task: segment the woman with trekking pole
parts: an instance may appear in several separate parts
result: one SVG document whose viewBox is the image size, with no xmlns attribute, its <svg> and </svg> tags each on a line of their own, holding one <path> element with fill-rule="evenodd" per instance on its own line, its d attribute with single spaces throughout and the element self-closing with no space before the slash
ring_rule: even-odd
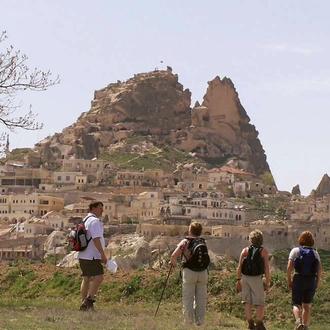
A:
<svg viewBox="0 0 330 330">
<path fill-rule="evenodd" d="M 206 307 L 207 289 L 208 273 L 207 268 L 210 261 L 207 251 L 205 240 L 200 237 L 202 230 L 202 225 L 198 222 L 192 222 L 189 227 L 189 236 L 179 242 L 179 243 L 171 256 L 170 265 L 175 266 L 179 255 L 182 256 L 182 295 L 184 322 L 187 324 L 193 324 L 202 325 L 204 321 Z"/>
</svg>

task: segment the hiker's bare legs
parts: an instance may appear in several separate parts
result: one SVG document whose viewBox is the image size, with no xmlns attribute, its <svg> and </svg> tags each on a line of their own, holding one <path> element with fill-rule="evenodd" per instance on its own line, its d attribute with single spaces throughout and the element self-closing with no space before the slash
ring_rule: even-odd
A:
<svg viewBox="0 0 330 330">
<path fill-rule="evenodd" d="M 81 297 L 83 301 L 88 295 L 89 294 L 93 296 L 95 296 L 103 280 L 103 275 L 98 275 L 93 277 L 83 277 L 83 279 L 81 283 Z"/>
<path fill-rule="evenodd" d="M 251 303 L 247 303 L 247 301 L 244 305 L 244 309 L 245 315 L 247 320 L 251 320 L 252 318 L 252 305 Z"/>
<path fill-rule="evenodd" d="M 84 276 L 81 283 L 81 287 L 80 289 L 81 293 L 81 297 L 82 301 L 87 297 L 88 293 L 89 286 L 91 279 L 91 277 Z"/>
<path fill-rule="evenodd" d="M 264 306 L 260 305 L 257 305 L 256 308 L 256 317 L 258 321 L 262 321 L 263 320 L 264 310 Z"/>
<path fill-rule="evenodd" d="M 310 304 L 303 303 L 302 306 L 302 322 L 305 326 L 306 324 L 307 326 L 309 318 L 310 314 Z"/>
<path fill-rule="evenodd" d="M 293 305 L 293 312 L 295 319 L 295 320 L 300 319 L 301 319 L 301 313 L 300 306 L 296 305 Z"/>
<path fill-rule="evenodd" d="M 93 296 L 95 296 L 100 286 L 103 281 L 103 275 L 96 275 L 98 276 L 94 276 L 92 281 L 90 285 L 89 294 Z"/>
</svg>

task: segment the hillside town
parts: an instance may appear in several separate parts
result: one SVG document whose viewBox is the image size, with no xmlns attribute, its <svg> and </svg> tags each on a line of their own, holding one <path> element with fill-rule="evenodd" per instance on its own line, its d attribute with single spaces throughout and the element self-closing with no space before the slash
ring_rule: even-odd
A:
<svg viewBox="0 0 330 330">
<path fill-rule="evenodd" d="M 210 249 L 217 255 L 224 255 L 238 259 L 240 249 L 247 244 L 249 232 L 255 228 L 261 229 L 265 236 L 265 245 L 271 252 L 295 245 L 300 231 L 307 229 L 314 233 L 317 249 L 330 249 L 330 195 L 319 197 L 303 196 L 277 190 L 276 185 L 267 185 L 252 174 L 227 166 L 205 170 L 185 166 L 180 181 L 173 178 L 173 174 L 160 169 L 146 169 L 116 170 L 113 163 L 99 159 L 63 159 L 61 168 L 56 171 L 51 171 L 44 168 L 32 168 L 28 158 L 24 161 L 8 162 L 0 167 L 0 192 L 0 254 L 2 260 L 27 259 L 42 259 L 48 252 L 64 256 L 70 252 L 66 246 L 66 237 L 69 230 L 88 213 L 89 203 L 93 200 L 101 200 L 104 205 L 103 222 L 107 233 L 108 245 L 119 232 L 147 238 L 185 236 L 191 221 L 200 221 L 203 225 Z M 112 185 L 107 184 L 109 176 L 114 178 Z M 48 239 L 55 234 L 62 239 Z"/>
</svg>

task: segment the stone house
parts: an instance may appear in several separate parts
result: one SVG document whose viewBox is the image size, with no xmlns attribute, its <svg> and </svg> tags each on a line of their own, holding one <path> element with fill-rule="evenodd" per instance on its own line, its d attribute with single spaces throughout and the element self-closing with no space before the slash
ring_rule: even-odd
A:
<svg viewBox="0 0 330 330">
<path fill-rule="evenodd" d="M 218 168 L 214 168 L 208 171 L 208 180 L 209 182 L 213 182 L 215 184 L 221 182 L 221 183 L 224 182 L 227 184 L 232 184 L 235 180 L 235 176 L 230 167 L 226 166 L 227 167 Z"/>
<path fill-rule="evenodd" d="M 39 196 L 38 197 L 38 210 L 37 215 L 41 216 L 46 214 L 51 211 L 55 211 L 58 212 L 62 211 L 64 207 L 64 202 L 63 198 L 52 196 L 47 196 L 41 195 Z"/>
<path fill-rule="evenodd" d="M 142 220 L 153 219 L 159 217 L 159 206 L 160 202 L 159 195 L 157 191 L 146 191 L 144 192 L 139 194 L 135 196 L 132 196 L 132 198 L 130 202 L 130 213 L 136 215 L 136 218 Z"/>
<path fill-rule="evenodd" d="M 277 190 L 276 186 L 272 185 L 264 185 L 261 180 L 256 180 L 252 181 L 247 181 L 246 184 L 246 191 L 254 193 L 258 192 L 262 194 L 274 194 L 278 191 Z"/>
<path fill-rule="evenodd" d="M 196 190 L 205 190 L 209 187 L 209 183 L 207 173 L 199 173 L 195 175 L 194 179 L 183 181 L 184 184 L 187 189 Z"/>
<path fill-rule="evenodd" d="M 68 159 L 62 159 L 62 172 L 72 172 L 76 171 L 85 174 L 94 176 L 96 181 L 104 182 L 109 175 L 113 172 L 114 163 L 109 161 L 97 159 L 96 158 L 92 159 Z"/>
<path fill-rule="evenodd" d="M 81 182 L 86 184 L 87 182 L 87 177 L 81 172 L 56 172 L 56 170 L 53 174 L 53 180 L 54 184 L 57 188 L 61 188 L 63 186 L 74 186 L 76 183 L 76 177 L 78 176 L 80 178 L 84 179 L 84 182 Z"/>
<path fill-rule="evenodd" d="M 137 233 L 141 235 L 152 237 L 154 237 L 158 235 L 167 236 L 178 236 L 181 238 L 188 235 L 189 224 L 187 225 L 172 225 L 162 224 L 158 225 L 145 223 L 142 223 L 137 226 Z M 204 236 L 206 233 L 210 233 L 211 229 L 210 227 L 204 226 L 203 225 L 203 230 Z"/>
<path fill-rule="evenodd" d="M 128 186 L 137 187 L 141 186 L 146 187 L 157 187 L 170 185 L 174 184 L 173 174 L 167 173 L 160 169 L 145 169 L 141 170 L 132 170 L 118 171 L 115 180 L 115 184 L 119 186 Z"/>
<path fill-rule="evenodd" d="M 51 211 L 42 217 L 45 221 L 45 225 L 52 228 L 57 229 L 64 229 L 62 230 L 69 228 L 71 224 L 68 217 L 63 215 L 61 212 L 55 212 Z"/>
<path fill-rule="evenodd" d="M 116 175 L 115 182 L 116 185 L 121 186 L 142 186 L 143 178 L 144 180 L 144 173 L 141 171 L 130 171 L 126 170 L 128 171 L 118 171 Z"/>
<path fill-rule="evenodd" d="M 243 197 L 246 196 L 246 183 L 243 181 L 235 181 L 233 184 L 233 189 L 235 196 Z"/>
<path fill-rule="evenodd" d="M 32 237 L 39 235 L 44 235 L 47 233 L 47 229 L 44 220 L 36 219 L 38 220 L 32 221 L 32 220 L 24 222 L 24 236 L 25 238 Z"/>
<path fill-rule="evenodd" d="M 144 172 L 144 178 L 146 182 L 149 182 L 149 185 L 154 187 L 159 186 L 165 187 L 165 186 L 174 184 L 173 173 L 171 172 L 165 172 L 164 170 L 160 169 L 145 169 Z"/>
<path fill-rule="evenodd" d="M 93 158 L 95 159 L 63 159 L 62 162 L 62 169 L 64 172 L 68 172 L 77 171 L 84 173 L 96 173 L 102 171 L 106 171 L 106 175 L 107 174 L 114 168 L 114 166 L 113 162 L 97 159 Z"/>
<path fill-rule="evenodd" d="M 12 171 L 1 172 L 0 179 L 0 186 L 9 188 L 13 189 L 21 187 L 28 187 L 39 188 L 40 183 L 51 183 L 52 179 L 52 172 L 49 171 L 42 168 L 28 168 L 19 166 L 15 166 Z"/>
<path fill-rule="evenodd" d="M 315 200 L 311 198 L 305 198 L 307 199 L 293 201 L 291 204 L 288 208 L 286 212 L 290 217 L 292 221 L 306 220 L 316 211 L 316 207 Z"/>
<path fill-rule="evenodd" d="M 58 197 L 42 195 L 34 193 L 35 194 L 30 194 L 2 195 L 0 199 L 0 214 L 6 214 L 6 217 L 9 218 L 17 214 L 17 216 L 26 215 L 43 215 L 51 211 L 61 211 L 64 206 L 64 202 L 63 198 L 58 198 Z"/>
<path fill-rule="evenodd" d="M 245 239 L 249 236 L 250 229 L 248 226 L 238 225 L 235 226 L 231 225 L 222 225 L 218 226 L 212 226 L 211 232 L 212 236 L 214 236 L 224 238 L 228 238 L 237 237 L 241 239 Z"/>
</svg>

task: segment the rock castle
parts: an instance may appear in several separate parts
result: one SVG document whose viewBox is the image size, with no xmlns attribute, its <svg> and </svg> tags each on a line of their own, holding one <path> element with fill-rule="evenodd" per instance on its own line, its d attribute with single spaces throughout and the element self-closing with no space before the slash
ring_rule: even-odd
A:
<svg viewBox="0 0 330 330">
<path fill-rule="evenodd" d="M 32 150 L 14 150 L 8 153 L 1 170 L 0 185 L 3 197 L 0 201 L 0 224 L 4 228 L 0 245 L 4 249 L 1 258 L 27 257 L 43 257 L 40 247 L 46 245 L 48 253 L 67 254 L 64 243 L 67 229 L 86 214 L 90 200 L 101 199 L 105 206 L 104 219 L 109 235 L 109 254 L 114 255 L 119 245 L 114 243 L 113 232 L 128 233 L 133 232 L 140 237 L 150 236 L 157 241 L 146 246 L 140 242 L 144 262 L 151 257 L 151 249 L 157 245 L 167 247 L 170 238 L 160 243 L 162 237 L 172 237 L 186 234 L 190 221 L 202 221 L 212 251 L 216 255 L 225 255 L 237 258 L 241 248 L 247 244 L 248 233 L 254 228 L 259 228 L 264 232 L 266 245 L 270 252 L 295 245 L 299 231 L 306 229 L 313 230 L 319 248 L 329 249 L 330 217 L 330 178 L 325 174 L 316 190 L 307 197 L 300 196 L 299 184 L 293 188 L 291 193 L 278 191 L 256 130 L 241 103 L 231 79 L 216 77 L 210 82 L 201 104 L 197 102 L 191 108 L 191 93 L 179 83 L 178 76 L 169 68 L 138 74 L 124 82 L 118 81 L 100 90 L 95 91 L 90 110 L 81 114 L 75 123 L 50 137 L 36 143 Z M 121 266 L 135 263 L 120 259 Z M 17 252 L 11 252 L 15 244 Z"/>
</svg>

